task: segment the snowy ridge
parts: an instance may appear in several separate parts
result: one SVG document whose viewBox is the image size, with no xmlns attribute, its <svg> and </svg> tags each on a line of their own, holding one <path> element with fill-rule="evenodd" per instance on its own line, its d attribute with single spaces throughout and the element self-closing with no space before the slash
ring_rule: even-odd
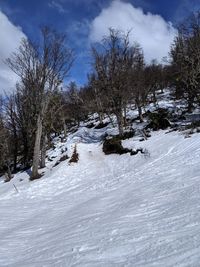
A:
<svg viewBox="0 0 200 267">
<path fill-rule="evenodd" d="M 57 266 L 78 266 L 82 267 L 111 266 L 127 267 L 138 266 L 199 266 L 200 258 L 200 181 L 199 177 L 200 145 L 200 139 L 198 133 L 187 139 L 181 134 L 176 132 L 168 133 L 161 131 L 153 133 L 151 138 L 141 143 L 135 138 L 124 141 L 124 146 L 135 148 L 144 147 L 150 152 L 150 157 L 146 158 L 140 154 L 131 157 L 129 154 L 104 156 L 100 143 L 83 143 L 87 130 L 91 136 L 92 131 L 82 128 L 69 138 L 67 143 L 62 145 L 72 150 L 74 142 L 78 142 L 77 148 L 80 158 L 79 163 L 70 165 L 65 160 L 53 169 L 52 164 L 47 165 L 45 176 L 40 180 L 28 183 L 23 172 L 14 181 L 19 192 L 15 191 L 13 184 L 0 184 L 0 210 L 1 214 L 0 229 L 0 266 L 24 267 Z M 96 137 L 101 136 L 102 130 L 95 132 Z M 24 181 L 16 182 L 23 175 Z"/>
</svg>

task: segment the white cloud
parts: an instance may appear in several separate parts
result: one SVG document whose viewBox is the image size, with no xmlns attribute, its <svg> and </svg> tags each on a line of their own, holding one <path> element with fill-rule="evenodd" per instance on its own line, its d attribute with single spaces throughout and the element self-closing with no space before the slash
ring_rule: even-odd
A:
<svg viewBox="0 0 200 267">
<path fill-rule="evenodd" d="M 4 62 L 11 54 L 13 52 L 19 47 L 21 40 L 21 39 L 26 37 L 25 35 L 20 28 L 14 25 L 8 18 L 5 14 L 0 11 L 0 36 L 1 34 L 0 41 L 0 93 L 5 93 L 3 92 L 9 93 L 13 91 L 15 87 L 15 85 L 18 79 L 17 75 L 14 74 L 8 67 Z"/>
<path fill-rule="evenodd" d="M 145 14 L 141 8 L 136 8 L 131 4 L 122 2 L 118 0 L 114 0 L 108 8 L 103 9 L 99 15 L 92 21 L 90 33 L 90 42 L 98 42 L 102 40 L 102 37 L 108 34 L 108 30 L 110 27 L 118 30 L 127 32 L 127 31 L 131 30 L 130 37 L 130 41 L 139 43 L 143 49 L 145 58 L 148 63 L 153 59 L 158 59 L 156 60 L 161 61 L 163 57 L 167 56 L 172 42 L 177 32 L 170 22 L 166 22 L 160 15 L 156 15 L 149 13 Z"/>
<path fill-rule="evenodd" d="M 60 13 L 67 13 L 67 10 L 64 9 L 61 3 L 55 1 L 51 1 L 48 5 L 49 7 L 55 9 Z"/>
</svg>

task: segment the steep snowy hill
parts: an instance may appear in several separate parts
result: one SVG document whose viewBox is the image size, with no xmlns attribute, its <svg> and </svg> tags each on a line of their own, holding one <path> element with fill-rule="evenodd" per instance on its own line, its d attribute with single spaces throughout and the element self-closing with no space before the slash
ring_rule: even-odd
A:
<svg viewBox="0 0 200 267">
<path fill-rule="evenodd" d="M 150 152 L 149 158 L 139 154 L 132 156 L 128 154 L 105 156 L 102 151 L 102 146 L 98 141 L 98 136 L 94 133 L 96 143 L 90 143 L 82 131 L 74 134 L 65 145 L 70 150 L 74 141 L 79 141 L 77 148 L 80 159 L 78 163 L 69 165 L 67 161 L 62 162 L 54 168 L 49 164 L 42 179 L 32 182 L 26 181 L 27 175 L 23 173 L 18 175 L 8 184 L 0 184 L 0 266 L 24 267 L 59 266 L 101 267 L 170 266 L 200 266 L 200 138 L 199 134 L 195 134 L 188 138 L 177 132 L 167 133 L 163 131 L 155 132 L 151 138 L 141 143 L 136 137 L 123 142 L 125 147 L 144 147 Z M 17 186 L 18 192 L 13 186 L 13 182 Z"/>
</svg>

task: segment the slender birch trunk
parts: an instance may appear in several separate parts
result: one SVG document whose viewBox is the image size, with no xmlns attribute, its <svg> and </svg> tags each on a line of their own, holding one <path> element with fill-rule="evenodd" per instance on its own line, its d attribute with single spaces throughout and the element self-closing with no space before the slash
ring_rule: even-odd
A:
<svg viewBox="0 0 200 267">
<path fill-rule="evenodd" d="M 37 127 L 35 140 L 34 151 L 33 159 L 32 172 L 30 179 L 30 180 L 34 180 L 39 178 L 38 168 L 39 164 L 40 156 L 40 148 L 42 133 L 42 121 L 41 114 L 39 114 L 37 120 Z"/>
<path fill-rule="evenodd" d="M 124 132 L 123 127 L 123 116 L 122 112 L 117 112 L 116 117 L 117 117 L 117 121 L 119 133 L 120 136 L 122 136 Z"/>
<path fill-rule="evenodd" d="M 46 152 L 47 138 L 46 134 L 43 134 L 41 140 L 41 157 L 40 164 L 40 168 L 44 168 L 45 166 Z"/>
</svg>

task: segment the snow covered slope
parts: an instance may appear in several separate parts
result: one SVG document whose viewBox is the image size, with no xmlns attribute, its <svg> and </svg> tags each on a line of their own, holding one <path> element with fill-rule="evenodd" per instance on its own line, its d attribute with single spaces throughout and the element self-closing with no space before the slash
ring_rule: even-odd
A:
<svg viewBox="0 0 200 267">
<path fill-rule="evenodd" d="M 158 131 L 150 139 L 141 143 L 134 138 L 124 142 L 125 146 L 134 147 L 145 147 L 150 153 L 150 157 L 145 157 L 140 154 L 131 157 L 129 154 L 104 156 L 100 143 L 78 143 L 79 160 L 78 164 L 70 165 L 65 161 L 53 168 L 49 167 L 42 179 L 30 183 L 26 181 L 26 174 L 20 174 L 24 181 L 20 182 L 13 180 L 19 190 L 18 194 L 12 184 L 0 184 L 0 266 L 25 267 L 60 266 L 101 267 L 170 266 L 200 266 L 200 135 L 195 134 L 190 138 L 185 139 L 180 133 L 174 132 L 167 134 L 163 131 Z M 70 147 L 74 140 L 69 140 L 66 146 Z"/>
</svg>

